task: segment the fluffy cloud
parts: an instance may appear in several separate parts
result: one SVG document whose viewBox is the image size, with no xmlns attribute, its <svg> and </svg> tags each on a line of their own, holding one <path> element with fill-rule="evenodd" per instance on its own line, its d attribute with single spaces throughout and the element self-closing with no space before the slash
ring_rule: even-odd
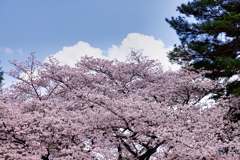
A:
<svg viewBox="0 0 240 160">
<path fill-rule="evenodd" d="M 16 50 L 18 54 L 23 55 L 24 53 L 22 49 L 18 49 Z"/>
<path fill-rule="evenodd" d="M 156 59 L 160 61 L 166 70 L 169 67 L 174 70 L 180 68 L 176 65 L 171 65 L 167 57 L 167 52 L 168 52 L 174 48 L 172 47 L 165 47 L 163 42 L 159 39 L 160 40 L 156 40 L 153 36 L 149 36 L 137 33 L 130 33 L 122 42 L 120 46 L 113 45 L 112 47 L 108 49 L 108 57 L 109 59 L 113 59 L 115 58 L 119 60 L 125 60 L 131 51 L 131 49 L 138 50 L 142 50 L 142 54 L 143 56 L 147 56 L 151 59 Z"/>
<path fill-rule="evenodd" d="M 8 55 L 13 55 L 14 53 L 12 49 L 8 47 L 0 47 L 0 52 L 3 52 Z"/>
<path fill-rule="evenodd" d="M 14 49 L 7 47 L 1 47 L 0 45 L 0 52 L 4 53 L 5 55 L 10 56 L 17 54 L 16 53 L 20 55 L 23 55 L 24 53 L 22 49 L 21 48 L 15 49 Z"/>
<path fill-rule="evenodd" d="M 62 50 L 51 56 L 59 60 L 60 64 L 74 66 L 74 64 L 84 56 L 86 55 L 91 56 L 98 58 L 105 58 L 102 56 L 102 52 L 99 48 L 95 48 L 91 46 L 88 43 L 80 41 L 76 44 L 77 45 L 65 47 L 64 46 Z M 46 57 L 45 62 L 49 60 Z"/>
<path fill-rule="evenodd" d="M 169 67 L 174 70 L 178 69 L 180 67 L 176 65 L 171 65 L 167 57 L 167 52 L 173 49 L 173 47 L 165 47 L 163 42 L 161 40 L 157 40 L 152 36 L 145 35 L 137 33 L 130 33 L 123 40 L 119 46 L 115 45 L 111 45 L 113 46 L 107 50 L 107 56 L 103 56 L 103 53 L 101 49 L 92 47 L 88 43 L 80 41 L 76 45 L 67 47 L 63 47 L 63 49 L 52 56 L 59 60 L 61 64 L 67 64 L 71 66 L 75 66 L 74 65 L 81 57 L 86 55 L 91 56 L 98 58 L 117 59 L 121 61 L 124 61 L 131 51 L 131 49 L 138 50 L 142 50 L 142 55 L 147 56 L 151 59 L 157 59 L 161 62 L 164 67 L 164 69 L 168 69 Z M 45 62 L 48 61 L 46 57 Z"/>
</svg>

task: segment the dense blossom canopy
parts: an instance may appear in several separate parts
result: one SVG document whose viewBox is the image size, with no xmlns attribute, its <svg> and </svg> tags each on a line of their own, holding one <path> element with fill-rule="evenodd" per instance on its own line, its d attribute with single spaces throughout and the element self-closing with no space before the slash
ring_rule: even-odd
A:
<svg viewBox="0 0 240 160">
<path fill-rule="evenodd" d="M 8 73 L 19 80 L 16 83 L 5 90 L 4 94 L 0 95 L 0 158 L 11 159 L 44 159 L 137 159 L 141 160 L 158 159 L 239 159 L 240 134 L 239 129 L 240 122 L 231 121 L 231 116 L 238 113 L 239 100 L 235 97 L 224 97 L 215 103 L 206 104 L 200 103 L 201 99 L 221 86 L 217 83 L 203 77 L 206 71 L 197 73 L 182 69 L 176 72 L 168 71 L 164 72 L 160 63 L 154 60 L 150 60 L 134 51 L 126 62 L 112 61 L 101 59 L 95 59 L 91 57 L 84 57 L 73 67 L 59 65 L 58 61 L 52 57 L 48 63 L 40 64 L 32 53 L 27 61 L 22 63 L 12 62 L 17 68 Z M 229 113 L 229 107 L 236 108 Z"/>
</svg>

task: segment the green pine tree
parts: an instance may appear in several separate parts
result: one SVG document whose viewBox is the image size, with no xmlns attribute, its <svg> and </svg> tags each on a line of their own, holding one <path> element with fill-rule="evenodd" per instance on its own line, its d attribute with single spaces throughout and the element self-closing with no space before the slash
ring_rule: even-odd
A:
<svg viewBox="0 0 240 160">
<path fill-rule="evenodd" d="M 177 9 L 183 16 L 168 18 L 165 19 L 177 33 L 181 42 L 181 45 L 176 45 L 173 51 L 169 52 L 168 56 L 171 62 L 180 64 L 184 66 L 194 66 L 195 69 L 204 69 L 212 71 L 212 73 L 205 76 L 214 80 L 223 80 L 228 81 L 233 76 L 239 74 L 240 68 L 240 0 L 194 0 L 192 1 L 177 7 Z M 226 88 L 227 92 L 223 92 L 224 90 L 219 91 L 219 95 L 227 93 L 227 95 L 232 94 L 236 96 L 240 96 L 240 83 L 239 79 L 227 83 Z M 187 17 L 195 18 L 196 21 L 190 23 Z"/>
<path fill-rule="evenodd" d="M 3 77 L 3 74 L 2 67 L 0 67 L 0 95 L 2 92 L 2 85 L 1 87 L 2 84 L 3 79 L 4 81 Z"/>
<path fill-rule="evenodd" d="M 3 79 L 4 81 L 3 77 L 3 74 L 2 67 L 0 67 L 0 84 L 1 86 Z"/>
</svg>

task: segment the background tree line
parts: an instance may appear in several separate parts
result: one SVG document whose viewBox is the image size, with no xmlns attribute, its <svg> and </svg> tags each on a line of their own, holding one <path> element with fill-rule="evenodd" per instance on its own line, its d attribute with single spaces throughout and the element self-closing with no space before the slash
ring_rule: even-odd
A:
<svg viewBox="0 0 240 160">
<path fill-rule="evenodd" d="M 177 9 L 183 16 L 168 18 L 165 19 L 177 33 L 181 42 L 181 45 L 175 45 L 174 50 L 169 53 L 168 56 L 171 62 L 180 64 L 183 66 L 194 66 L 195 69 L 203 69 L 212 71 L 212 73 L 205 75 L 210 79 L 224 82 L 226 88 L 219 90 L 218 95 L 222 95 L 224 94 L 228 95 L 232 94 L 236 96 L 240 96 L 240 83 L 239 76 L 231 81 L 228 80 L 235 75 L 239 75 L 240 63 L 240 9 L 240 0 L 194 0 L 192 1 L 177 7 Z M 188 21 L 186 17 L 190 17 L 195 18 L 196 22 Z"/>
<path fill-rule="evenodd" d="M 222 83 L 223 87 L 216 92 L 214 98 L 218 98 L 223 95 L 233 95 L 239 98 L 240 94 L 240 22 L 240 0 L 194 0 L 192 1 L 177 7 L 177 9 L 183 16 L 168 18 L 166 20 L 178 35 L 182 45 L 175 45 L 174 51 L 169 52 L 168 56 L 171 62 L 179 64 L 185 67 L 193 66 L 196 71 L 199 69 L 211 71 L 206 77 Z M 240 112 L 233 115 L 233 121 L 240 121 Z M 229 109 L 229 112 L 231 112 L 239 110 L 240 104 Z M 187 21 L 187 17 L 195 18 L 196 22 Z"/>
</svg>

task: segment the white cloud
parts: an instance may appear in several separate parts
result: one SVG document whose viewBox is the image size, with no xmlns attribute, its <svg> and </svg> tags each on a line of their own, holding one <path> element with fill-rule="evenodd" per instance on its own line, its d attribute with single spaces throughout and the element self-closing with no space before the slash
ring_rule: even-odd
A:
<svg viewBox="0 0 240 160">
<path fill-rule="evenodd" d="M 102 56 L 102 52 L 99 48 L 95 48 L 91 46 L 88 43 L 80 41 L 75 45 L 73 46 L 66 46 L 60 51 L 53 55 L 52 56 L 57 59 L 59 60 L 60 64 L 64 64 L 63 65 L 67 64 L 71 66 L 74 66 L 74 64 L 84 56 L 86 55 L 91 56 L 98 58 L 105 58 Z M 48 60 L 46 57 L 45 62 Z"/>
<path fill-rule="evenodd" d="M 145 35 L 137 33 L 130 33 L 123 40 L 119 46 L 115 45 L 111 45 L 113 46 L 107 50 L 107 56 L 103 56 L 103 53 L 101 49 L 92 47 L 88 43 L 80 41 L 75 45 L 73 46 L 65 47 L 60 51 L 53 55 L 53 57 L 57 58 L 60 62 L 62 64 L 67 64 L 71 66 L 75 66 L 74 65 L 81 57 L 86 55 L 91 56 L 98 58 L 117 59 L 121 61 L 124 61 L 131 51 L 131 49 L 138 50 L 142 50 L 142 54 L 143 56 L 147 56 L 151 59 L 156 59 L 160 61 L 164 67 L 164 69 L 168 69 L 170 67 L 174 70 L 179 69 L 179 66 L 175 65 L 171 65 L 171 64 L 168 60 L 167 56 L 167 52 L 173 49 L 173 47 L 165 47 L 163 42 L 159 39 L 160 40 L 157 40 L 152 36 Z M 48 61 L 46 57 L 45 62 Z"/>
<path fill-rule="evenodd" d="M 8 47 L 0 47 L 0 51 L 3 52 L 8 55 L 13 55 L 14 53 L 12 49 Z"/>
<path fill-rule="evenodd" d="M 19 48 L 19 49 L 16 50 L 18 54 L 19 53 L 21 55 L 25 54 L 24 53 L 23 50 Z"/>
<path fill-rule="evenodd" d="M 131 33 L 127 35 L 127 36 L 122 42 L 120 46 L 113 45 L 112 47 L 108 49 L 108 57 L 109 59 L 113 59 L 115 58 L 119 60 L 125 60 L 131 51 L 131 49 L 138 50 L 142 50 L 142 55 L 145 56 L 149 57 L 149 59 L 156 59 L 160 61 L 166 70 L 169 66 L 173 69 L 177 69 L 180 68 L 176 65 L 171 65 L 167 57 L 167 52 L 171 51 L 174 47 L 169 47 L 165 48 L 164 44 L 161 39 L 157 40 L 152 36 L 145 35 L 137 33 Z"/>
<path fill-rule="evenodd" d="M 4 52 L 10 55 L 14 54 L 13 50 L 10 48 L 6 47 L 4 50 Z"/>
</svg>

